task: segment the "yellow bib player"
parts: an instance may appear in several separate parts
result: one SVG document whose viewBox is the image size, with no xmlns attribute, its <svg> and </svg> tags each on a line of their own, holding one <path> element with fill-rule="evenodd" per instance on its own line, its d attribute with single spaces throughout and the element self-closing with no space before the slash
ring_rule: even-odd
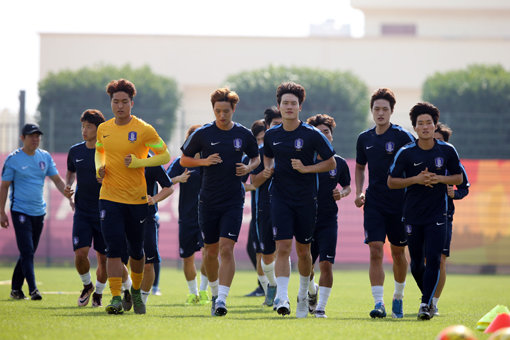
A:
<svg viewBox="0 0 510 340">
<path fill-rule="evenodd" d="M 98 179 L 103 181 L 100 193 L 100 209 L 101 229 L 106 245 L 108 281 L 113 298 L 105 310 L 110 314 L 123 314 L 123 309 L 121 293 L 123 266 L 120 258 L 125 254 L 129 254 L 130 260 L 132 284 L 131 291 L 134 312 L 138 314 L 145 314 L 146 310 L 145 305 L 142 300 L 140 289 L 143 277 L 144 259 L 143 245 L 145 220 L 148 216 L 147 191 L 144 171 L 144 167 L 163 165 L 169 162 L 170 157 L 165 144 L 151 125 L 132 115 L 131 110 L 134 104 L 133 97 L 137 94 L 134 84 L 127 80 L 121 79 L 111 81 L 107 86 L 106 92 L 110 95 L 112 111 L 115 117 L 99 126 L 97 131 L 96 158 L 96 170 Z M 147 158 L 149 149 L 156 153 L 153 157 Z"/>
</svg>

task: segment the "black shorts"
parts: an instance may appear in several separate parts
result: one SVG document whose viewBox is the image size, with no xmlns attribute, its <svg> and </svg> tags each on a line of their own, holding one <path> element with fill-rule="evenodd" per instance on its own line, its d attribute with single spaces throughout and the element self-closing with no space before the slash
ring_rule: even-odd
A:
<svg viewBox="0 0 510 340">
<path fill-rule="evenodd" d="M 120 258 L 127 253 L 131 257 L 136 260 L 142 259 L 144 255 L 144 230 L 146 220 L 148 217 L 148 204 L 126 204 L 104 200 L 100 200 L 100 211 L 101 229 L 107 248 L 106 254 L 108 258 Z"/>
<path fill-rule="evenodd" d="M 338 233 L 338 227 L 336 219 L 328 221 L 322 221 L 317 224 L 315 230 L 311 247 L 312 263 L 315 263 L 318 257 L 320 262 L 324 261 L 328 261 L 333 264 L 335 259 Z"/>
<path fill-rule="evenodd" d="M 446 235 L 445 246 L 443 247 L 442 254 L 449 258 L 450 254 L 450 249 L 452 237 L 452 229 L 453 217 L 448 217 L 447 220 L 447 226 Z"/>
<path fill-rule="evenodd" d="M 317 210 L 317 200 L 315 197 L 304 201 L 302 205 L 289 204 L 286 200 L 273 197 L 271 199 L 271 215 L 274 228 L 275 240 L 287 240 L 295 237 L 296 241 L 303 244 L 307 244 L 311 243 L 315 227 Z"/>
<path fill-rule="evenodd" d="M 407 236 L 402 218 L 402 214 L 387 213 L 375 207 L 365 204 L 364 209 L 364 220 L 365 242 L 367 244 L 374 241 L 380 241 L 384 243 L 387 235 L 389 243 L 396 246 L 407 246 Z"/>
<path fill-rule="evenodd" d="M 266 205 L 260 208 L 257 212 L 256 231 L 260 246 L 260 251 L 265 255 L 269 255 L 275 253 L 275 243 L 271 215 L 271 211 L 270 205 Z"/>
<path fill-rule="evenodd" d="M 144 245 L 145 259 L 145 263 L 160 263 L 161 260 L 158 249 L 158 232 L 159 224 L 155 216 L 149 216 L 146 220 L 145 228 Z"/>
<path fill-rule="evenodd" d="M 222 237 L 230 239 L 237 242 L 241 226 L 243 214 L 243 204 L 237 205 L 232 205 L 221 207 L 207 207 L 203 202 L 199 202 L 198 214 L 199 216 L 199 224 L 203 237 L 204 244 L 213 244 L 219 242 L 219 238 Z"/>
<path fill-rule="evenodd" d="M 85 213 L 77 209 L 74 214 L 73 219 L 73 227 L 72 234 L 73 248 L 74 252 L 78 249 L 86 247 L 91 247 L 93 240 L 94 249 L 101 254 L 106 254 L 106 245 L 101 230 L 100 220 L 98 215 L 92 215 L 88 213 Z"/>
<path fill-rule="evenodd" d="M 185 258 L 189 257 L 202 248 L 204 243 L 200 229 L 199 225 L 194 225 L 186 224 L 179 222 L 179 254 L 181 258 Z"/>
</svg>

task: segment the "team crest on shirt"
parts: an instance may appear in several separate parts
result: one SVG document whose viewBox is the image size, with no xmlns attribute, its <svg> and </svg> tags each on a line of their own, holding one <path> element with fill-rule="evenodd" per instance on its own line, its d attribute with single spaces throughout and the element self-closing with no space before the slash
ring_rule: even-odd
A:
<svg viewBox="0 0 510 340">
<path fill-rule="evenodd" d="M 413 233 L 412 232 L 412 225 L 406 224 L 408 225 L 405 225 L 406 232 L 409 234 Z"/>
<path fill-rule="evenodd" d="M 395 148 L 395 143 L 391 141 L 390 141 L 385 144 L 385 151 L 389 154 L 393 153 Z"/>
<path fill-rule="evenodd" d="M 128 134 L 128 140 L 133 143 L 134 142 L 137 140 L 137 132 L 135 131 L 130 131 Z"/>
<path fill-rule="evenodd" d="M 294 141 L 294 145 L 297 151 L 300 151 L 303 147 L 304 143 L 303 139 L 299 138 L 298 138 Z"/>
<path fill-rule="evenodd" d="M 242 139 L 238 138 L 236 138 L 233 140 L 233 144 L 236 151 L 240 151 L 240 150 L 242 146 Z"/>
<path fill-rule="evenodd" d="M 436 166 L 436 168 L 441 168 L 444 164 L 444 159 L 441 157 L 436 157 L 434 160 L 434 162 Z"/>
<path fill-rule="evenodd" d="M 46 163 L 44 161 L 40 161 L 39 164 L 39 166 L 41 170 L 45 170 L 46 167 Z"/>
<path fill-rule="evenodd" d="M 329 171 L 330 176 L 332 177 L 336 176 L 337 172 L 337 171 L 336 167 L 335 169 Z"/>
<path fill-rule="evenodd" d="M 21 223 L 25 223 L 26 220 L 26 216 L 21 214 L 20 216 L 19 214 L 19 222 Z"/>
</svg>

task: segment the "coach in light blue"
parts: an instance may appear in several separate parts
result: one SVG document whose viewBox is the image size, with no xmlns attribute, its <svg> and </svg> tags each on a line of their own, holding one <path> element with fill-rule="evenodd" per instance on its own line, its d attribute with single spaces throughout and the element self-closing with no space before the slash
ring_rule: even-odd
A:
<svg viewBox="0 0 510 340">
<path fill-rule="evenodd" d="M 9 222 L 5 209 L 8 191 L 10 187 L 11 217 L 15 232 L 17 245 L 20 252 L 20 256 L 14 269 L 11 286 L 12 290 L 10 295 L 11 299 L 26 299 L 22 289 L 25 278 L 29 288 L 29 293 L 32 300 L 41 300 L 42 297 L 36 286 L 34 267 L 34 254 L 37 248 L 43 227 L 43 223 L 46 212 L 46 204 L 43 198 L 43 188 L 46 175 L 53 181 L 60 192 L 64 195 L 65 183 L 59 175 L 52 157 L 47 151 L 39 149 L 42 132 L 36 124 L 27 124 L 23 127 L 21 138 L 23 146 L 10 154 L 5 161 L 2 170 L 2 181 L 0 187 L 0 223 L 2 228 L 8 228 Z M 70 196 L 74 193 L 69 189 L 66 194 Z"/>
</svg>

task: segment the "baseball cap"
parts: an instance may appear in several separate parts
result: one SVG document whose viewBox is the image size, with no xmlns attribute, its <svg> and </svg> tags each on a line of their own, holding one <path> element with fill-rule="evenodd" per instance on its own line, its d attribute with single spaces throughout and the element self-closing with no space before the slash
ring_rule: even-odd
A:
<svg viewBox="0 0 510 340">
<path fill-rule="evenodd" d="M 22 130 L 22 135 L 30 135 L 36 133 L 38 133 L 42 135 L 43 133 L 40 129 L 38 125 L 29 123 L 30 124 L 25 124 Z"/>
</svg>

